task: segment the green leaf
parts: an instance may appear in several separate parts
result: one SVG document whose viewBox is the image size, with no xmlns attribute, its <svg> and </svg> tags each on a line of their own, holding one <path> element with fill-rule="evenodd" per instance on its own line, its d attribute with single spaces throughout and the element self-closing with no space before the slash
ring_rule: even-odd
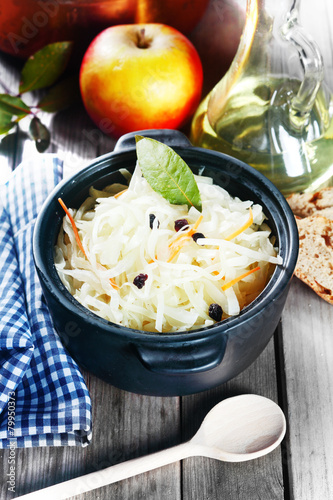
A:
<svg viewBox="0 0 333 500">
<path fill-rule="evenodd" d="M 79 88 L 79 84 L 77 76 L 72 76 L 60 82 L 50 89 L 44 97 L 40 101 L 37 106 L 44 111 L 49 112 L 55 112 L 64 109 L 68 107 L 74 103 L 79 100 L 80 93 Z"/>
<path fill-rule="evenodd" d="M 0 94 L 0 114 L 3 115 L 21 117 L 25 116 L 30 113 L 30 108 L 23 102 L 21 98 L 13 96 L 6 94 Z"/>
<path fill-rule="evenodd" d="M 29 128 L 29 132 L 31 136 L 35 141 L 36 146 L 37 150 L 41 153 L 45 151 L 48 147 L 50 143 L 50 133 L 46 127 L 41 122 L 38 117 L 35 117 L 31 120 Z"/>
<path fill-rule="evenodd" d="M 19 89 L 20 93 L 48 87 L 54 84 L 66 68 L 72 51 L 73 42 L 59 42 L 47 45 L 29 58 L 22 69 L 21 76 L 21 80 Z"/>
<path fill-rule="evenodd" d="M 0 134 L 5 134 L 14 127 L 19 120 L 30 113 L 30 109 L 20 98 L 6 94 L 0 94 Z"/>
<path fill-rule="evenodd" d="M 190 168 L 184 161 L 173 149 L 158 141 L 140 136 L 136 136 L 136 146 L 138 162 L 141 169 L 142 173 L 152 188 L 172 204 L 193 206 L 201 212 L 202 208 L 200 194 L 198 187 L 193 174 Z"/>
</svg>

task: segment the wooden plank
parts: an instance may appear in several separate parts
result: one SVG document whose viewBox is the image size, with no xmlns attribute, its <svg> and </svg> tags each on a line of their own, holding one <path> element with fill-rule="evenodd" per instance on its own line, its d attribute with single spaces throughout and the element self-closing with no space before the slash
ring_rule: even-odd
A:
<svg viewBox="0 0 333 500">
<path fill-rule="evenodd" d="M 333 337 L 332 333 L 333 317 L 333 307 L 321 299 L 309 288 L 294 277 L 283 316 L 282 326 L 283 340 L 283 351 L 285 363 L 286 390 L 288 407 L 289 437 L 286 457 L 289 463 L 289 471 L 292 489 L 292 499 L 297 500 L 329 499 L 333 497 L 333 384 Z"/>
<path fill-rule="evenodd" d="M 226 500 L 262 498 L 272 500 L 282 500 L 284 496 L 281 446 L 266 456 L 252 461 L 241 463 L 225 463 L 210 459 L 198 457 L 183 460 L 183 500 L 212 499 L 221 499 Z M 276 375 L 274 342 L 273 338 L 261 355 L 248 369 L 231 381 L 217 388 L 197 395 L 187 396 L 182 399 L 182 423 L 184 439 L 189 439 L 196 431 L 207 412 L 216 404 L 227 397 L 247 393 L 254 393 L 270 398 L 278 403 L 278 393 Z"/>
<path fill-rule="evenodd" d="M 68 176 L 81 169 L 86 165 L 88 161 L 114 149 L 116 140 L 108 137 L 99 130 L 90 119 L 83 107 L 79 105 L 56 114 L 52 119 L 51 127 L 52 129 L 52 150 L 58 154 L 64 161 L 64 176 Z"/>
</svg>

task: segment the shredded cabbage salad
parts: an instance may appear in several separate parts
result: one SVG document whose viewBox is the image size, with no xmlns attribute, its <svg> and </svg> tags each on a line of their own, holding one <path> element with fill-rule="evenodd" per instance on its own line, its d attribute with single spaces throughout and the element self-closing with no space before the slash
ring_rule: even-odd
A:
<svg viewBox="0 0 333 500">
<path fill-rule="evenodd" d="M 55 249 L 55 266 L 62 281 L 71 294 L 84 306 L 106 320 L 131 328 L 153 332 L 175 332 L 194 329 L 211 325 L 228 317 L 238 315 L 240 310 L 254 300 L 266 285 L 276 264 L 282 264 L 282 259 L 278 254 L 261 206 L 232 197 L 209 177 L 195 176 L 202 200 L 202 212 L 184 205 L 172 205 L 150 187 L 137 165 L 128 186 L 112 185 L 101 191 L 91 188 L 90 195 L 78 210 L 68 209 L 75 223 L 84 253 L 78 244 L 72 223 L 65 214 Z"/>
</svg>

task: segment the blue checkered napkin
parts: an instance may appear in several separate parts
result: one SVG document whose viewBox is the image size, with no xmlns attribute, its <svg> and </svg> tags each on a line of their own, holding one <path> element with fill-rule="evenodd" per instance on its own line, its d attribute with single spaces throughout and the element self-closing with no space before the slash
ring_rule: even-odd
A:
<svg viewBox="0 0 333 500">
<path fill-rule="evenodd" d="M 89 393 L 77 365 L 64 349 L 55 331 L 43 296 L 34 265 L 32 253 L 32 236 L 35 219 L 46 197 L 62 177 L 62 163 L 55 156 L 45 154 L 19 165 L 6 184 L 0 186 L 0 448 L 7 448 L 11 446 L 24 447 L 54 445 L 87 445 L 91 438 L 91 405 Z"/>
</svg>

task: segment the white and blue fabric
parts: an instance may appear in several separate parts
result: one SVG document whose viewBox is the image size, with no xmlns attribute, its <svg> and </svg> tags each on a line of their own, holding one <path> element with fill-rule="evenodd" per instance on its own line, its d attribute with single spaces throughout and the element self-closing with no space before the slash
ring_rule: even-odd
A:
<svg viewBox="0 0 333 500">
<path fill-rule="evenodd" d="M 48 309 L 44 299 L 33 261 L 32 246 L 32 237 L 35 220 L 45 199 L 62 177 L 62 162 L 53 155 L 45 154 L 21 164 L 13 173 L 7 183 L 0 186 L 0 448 L 8 448 L 14 441 L 17 447 L 76 445 L 85 446 L 90 442 L 92 431 L 90 396 L 84 380 L 76 363 L 65 350 L 54 329 Z"/>
</svg>

